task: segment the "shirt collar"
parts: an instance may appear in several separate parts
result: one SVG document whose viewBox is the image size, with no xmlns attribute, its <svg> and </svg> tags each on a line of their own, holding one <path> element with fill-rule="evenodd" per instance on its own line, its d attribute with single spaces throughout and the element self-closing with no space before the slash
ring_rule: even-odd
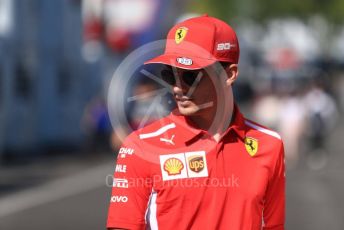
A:
<svg viewBox="0 0 344 230">
<path fill-rule="evenodd" d="M 182 135 L 185 141 L 186 142 L 187 142 L 203 133 L 205 133 L 207 132 L 203 130 L 196 127 L 190 119 L 187 119 L 187 117 L 180 114 L 178 110 L 179 109 L 176 109 L 172 111 L 169 117 L 181 130 L 182 132 L 179 134 Z"/>
<path fill-rule="evenodd" d="M 202 134 L 207 134 L 207 132 L 208 131 L 197 128 L 188 118 L 184 116 L 179 113 L 178 109 L 176 109 L 171 112 L 170 116 L 169 116 L 172 121 L 175 122 L 178 127 L 182 128 L 182 133 L 181 134 L 185 140 L 186 143 L 197 136 L 199 136 Z M 246 132 L 244 120 L 244 118 L 239 109 L 237 105 L 235 103 L 233 113 L 233 117 L 232 121 L 230 125 L 223 135 L 223 137 L 222 138 L 229 134 L 231 130 L 235 131 L 239 138 L 243 140 L 245 138 Z"/>
<path fill-rule="evenodd" d="M 223 136 L 225 136 L 232 130 L 234 130 L 237 135 L 243 140 L 244 139 L 246 135 L 245 120 L 242 114 L 239 109 L 239 108 L 235 103 L 233 113 L 233 119 L 230 125 L 226 131 Z"/>
</svg>

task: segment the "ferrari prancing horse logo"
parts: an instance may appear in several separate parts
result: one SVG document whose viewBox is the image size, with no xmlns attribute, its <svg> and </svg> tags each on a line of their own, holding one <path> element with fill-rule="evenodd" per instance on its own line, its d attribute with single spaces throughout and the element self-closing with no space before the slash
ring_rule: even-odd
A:
<svg viewBox="0 0 344 230">
<path fill-rule="evenodd" d="M 186 36 L 187 32 L 188 29 L 185 27 L 181 27 L 177 29 L 175 33 L 175 40 L 176 44 L 178 44 L 182 42 Z"/>
<path fill-rule="evenodd" d="M 245 137 L 244 143 L 245 141 L 245 147 L 250 156 L 252 157 L 257 153 L 258 147 L 258 141 L 256 139 L 249 137 Z"/>
</svg>

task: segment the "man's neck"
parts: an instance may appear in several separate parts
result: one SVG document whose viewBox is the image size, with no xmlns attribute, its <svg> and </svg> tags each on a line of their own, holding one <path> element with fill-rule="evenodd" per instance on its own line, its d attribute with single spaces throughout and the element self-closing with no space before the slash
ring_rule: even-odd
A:
<svg viewBox="0 0 344 230">
<path fill-rule="evenodd" d="M 195 116 L 190 118 L 195 125 L 199 128 L 205 130 L 207 130 L 209 134 L 213 136 L 214 139 L 218 142 L 221 138 L 228 128 L 231 122 L 234 108 L 234 104 L 233 101 L 232 102 L 218 109 L 215 108 L 214 110 L 208 112 L 203 115 Z"/>
</svg>

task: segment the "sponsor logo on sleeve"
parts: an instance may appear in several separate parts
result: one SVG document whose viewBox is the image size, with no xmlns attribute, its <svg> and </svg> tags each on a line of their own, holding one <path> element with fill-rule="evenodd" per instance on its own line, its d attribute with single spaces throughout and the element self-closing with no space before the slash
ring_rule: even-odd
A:
<svg viewBox="0 0 344 230">
<path fill-rule="evenodd" d="M 127 166 L 126 165 L 118 164 L 117 164 L 115 168 L 115 172 L 127 173 L 126 172 Z"/>
<path fill-rule="evenodd" d="M 246 150 L 252 158 L 256 154 L 258 150 L 258 140 L 255 139 L 251 137 L 245 137 L 244 141 Z"/>
<path fill-rule="evenodd" d="M 133 155 L 134 153 L 134 149 L 122 147 L 121 149 L 120 147 L 119 153 L 119 157 L 122 158 L 126 158 L 127 155 Z"/>
<path fill-rule="evenodd" d="M 128 202 L 128 197 L 126 196 L 112 196 L 111 198 L 111 202 L 116 203 L 124 203 Z"/>
<path fill-rule="evenodd" d="M 124 188 L 128 188 L 128 180 L 123 178 L 114 178 L 113 183 L 113 187 Z"/>
</svg>

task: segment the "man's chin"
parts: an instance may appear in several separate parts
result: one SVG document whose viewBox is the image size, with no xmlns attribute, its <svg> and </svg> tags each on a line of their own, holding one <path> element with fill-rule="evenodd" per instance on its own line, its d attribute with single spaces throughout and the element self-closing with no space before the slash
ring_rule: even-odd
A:
<svg viewBox="0 0 344 230">
<path fill-rule="evenodd" d="M 198 114 L 199 110 L 195 108 L 188 108 L 182 107 L 178 107 L 179 113 L 184 116 L 194 116 Z"/>
</svg>

